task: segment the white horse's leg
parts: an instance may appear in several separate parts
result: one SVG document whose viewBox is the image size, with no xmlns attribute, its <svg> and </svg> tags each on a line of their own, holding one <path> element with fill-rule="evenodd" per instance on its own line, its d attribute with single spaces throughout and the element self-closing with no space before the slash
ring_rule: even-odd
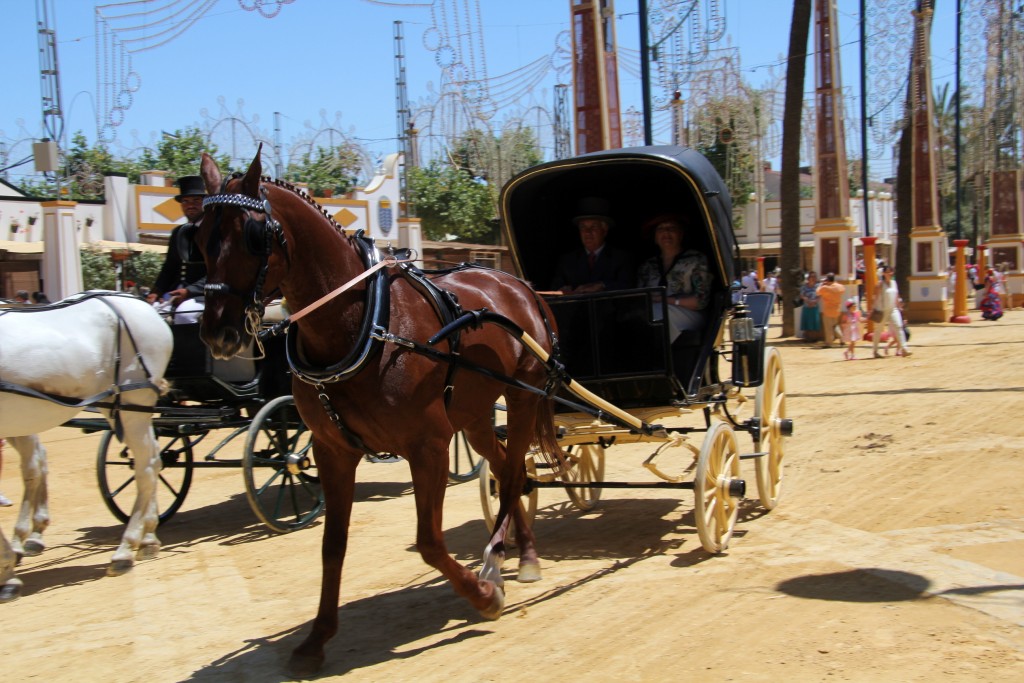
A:
<svg viewBox="0 0 1024 683">
<path fill-rule="evenodd" d="M 9 602 L 19 597 L 22 585 L 22 581 L 15 576 L 14 570 L 17 558 L 5 535 L 0 531 L 0 603 Z"/>
<path fill-rule="evenodd" d="M 45 548 L 43 533 L 49 524 L 46 451 L 37 435 L 8 438 L 9 443 L 19 452 L 24 489 L 24 493 L 11 545 L 16 557 L 40 555 Z"/>
<path fill-rule="evenodd" d="M 125 443 L 134 458 L 134 471 L 137 493 L 131 516 L 124 531 L 120 545 L 113 555 L 108 575 L 119 575 L 133 568 L 136 550 L 140 558 L 154 557 L 160 549 L 160 543 L 156 535 L 156 529 L 159 521 L 156 498 L 157 481 L 161 466 L 158 445 L 151 428 L 150 414 L 126 411 L 121 413 Z"/>
</svg>

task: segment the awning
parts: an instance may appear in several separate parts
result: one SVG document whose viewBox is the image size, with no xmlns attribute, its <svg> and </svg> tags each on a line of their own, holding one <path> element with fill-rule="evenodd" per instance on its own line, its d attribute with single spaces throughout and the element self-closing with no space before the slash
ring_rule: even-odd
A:
<svg viewBox="0 0 1024 683">
<path fill-rule="evenodd" d="M 127 242 L 104 240 L 99 240 L 81 245 L 84 247 L 98 249 L 103 252 L 108 252 L 116 250 L 128 250 L 132 252 L 145 252 L 166 253 L 167 248 L 166 244 L 153 244 L 133 242 Z"/>
<path fill-rule="evenodd" d="M 97 249 L 105 253 L 113 251 L 126 249 L 132 252 L 147 252 L 166 253 L 167 245 L 150 244 L 102 240 L 82 244 L 82 248 Z M 40 254 L 44 253 L 45 241 L 24 242 L 5 240 L 0 240 L 0 252 L 6 252 L 12 254 Z"/>
<path fill-rule="evenodd" d="M 44 241 L 24 242 L 5 240 L 0 240 L 0 251 L 5 251 L 14 254 L 43 254 Z"/>
<path fill-rule="evenodd" d="M 781 242 L 753 242 L 755 243 L 739 244 L 740 253 L 749 252 L 767 252 L 776 253 L 781 252 L 782 247 Z M 814 240 L 800 240 L 800 249 L 810 249 L 814 247 Z"/>
</svg>

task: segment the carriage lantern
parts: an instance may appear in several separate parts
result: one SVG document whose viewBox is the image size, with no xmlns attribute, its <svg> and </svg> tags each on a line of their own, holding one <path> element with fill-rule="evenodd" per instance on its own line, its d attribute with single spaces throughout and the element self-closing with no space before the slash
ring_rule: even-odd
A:
<svg viewBox="0 0 1024 683">
<path fill-rule="evenodd" d="M 749 311 L 745 303 L 742 302 L 735 305 L 732 319 L 730 321 L 730 334 L 731 338 L 734 343 L 748 343 L 756 341 L 757 334 L 753 319 L 749 315 Z"/>
<path fill-rule="evenodd" d="M 740 301 L 733 308 L 733 315 L 730 321 L 730 335 L 733 343 L 732 380 L 737 386 L 746 387 L 758 386 L 762 383 L 764 374 L 764 346 L 763 331 L 757 328 L 745 301 Z"/>
</svg>

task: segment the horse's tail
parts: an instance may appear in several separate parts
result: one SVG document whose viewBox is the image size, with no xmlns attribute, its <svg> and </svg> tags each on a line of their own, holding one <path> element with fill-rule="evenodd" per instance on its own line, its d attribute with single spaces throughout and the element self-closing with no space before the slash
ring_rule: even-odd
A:
<svg viewBox="0 0 1024 683">
<path fill-rule="evenodd" d="M 557 432 L 554 422 L 554 401 L 549 398 L 538 402 L 535 429 L 535 439 L 541 453 L 545 455 L 547 460 L 553 464 L 561 461 L 561 447 L 557 439 Z"/>
</svg>

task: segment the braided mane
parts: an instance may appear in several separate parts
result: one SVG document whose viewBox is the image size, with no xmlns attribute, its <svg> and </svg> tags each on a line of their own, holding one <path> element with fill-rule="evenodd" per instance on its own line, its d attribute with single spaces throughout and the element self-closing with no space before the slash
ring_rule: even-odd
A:
<svg viewBox="0 0 1024 683">
<path fill-rule="evenodd" d="M 304 190 L 284 180 L 272 178 L 268 176 L 261 176 L 261 182 L 271 183 L 277 186 L 290 191 L 303 199 L 325 217 L 329 223 L 345 236 L 349 236 L 344 227 L 339 224 L 328 212 L 324 207 L 317 202 Z"/>
</svg>

